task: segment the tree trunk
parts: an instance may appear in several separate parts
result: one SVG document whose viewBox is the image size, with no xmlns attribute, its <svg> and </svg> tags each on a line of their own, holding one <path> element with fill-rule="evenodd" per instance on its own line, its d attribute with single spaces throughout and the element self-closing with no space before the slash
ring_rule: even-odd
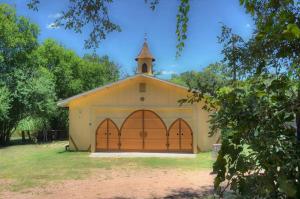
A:
<svg viewBox="0 0 300 199">
<path fill-rule="evenodd" d="M 26 139 L 25 138 L 25 132 L 23 131 L 21 131 L 22 139 L 22 143 L 25 143 Z"/>
<path fill-rule="evenodd" d="M 29 141 L 33 141 L 31 140 L 30 131 L 27 131 L 27 136 L 28 134 Z"/>
<path fill-rule="evenodd" d="M 300 82 L 298 85 L 298 91 L 297 102 L 296 117 L 296 125 L 297 139 L 299 143 L 300 141 Z"/>
<path fill-rule="evenodd" d="M 297 139 L 299 143 L 300 141 L 300 113 L 297 113 L 296 116 L 296 121 L 297 135 Z"/>
</svg>

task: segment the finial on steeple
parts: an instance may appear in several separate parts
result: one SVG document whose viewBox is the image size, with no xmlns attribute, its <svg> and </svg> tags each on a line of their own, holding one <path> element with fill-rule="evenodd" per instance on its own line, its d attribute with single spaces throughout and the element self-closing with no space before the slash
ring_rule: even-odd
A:
<svg viewBox="0 0 300 199">
<path fill-rule="evenodd" d="M 139 59 L 151 59 L 152 61 L 156 61 L 155 60 L 151 53 L 150 52 L 147 42 L 147 33 L 145 33 L 145 35 L 144 40 L 145 40 L 141 50 L 139 54 L 135 59 L 137 62 L 138 60 Z"/>
</svg>

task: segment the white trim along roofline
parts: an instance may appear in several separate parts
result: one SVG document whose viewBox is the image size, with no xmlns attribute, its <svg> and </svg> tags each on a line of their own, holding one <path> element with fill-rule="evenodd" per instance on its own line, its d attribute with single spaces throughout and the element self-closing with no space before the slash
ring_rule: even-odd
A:
<svg viewBox="0 0 300 199">
<path fill-rule="evenodd" d="M 127 78 L 119 80 L 115 82 L 110 83 L 85 92 L 78 94 L 63 100 L 60 100 L 57 104 L 58 106 L 63 107 L 68 107 L 68 103 L 74 100 L 88 95 L 95 92 L 100 91 L 106 88 L 108 88 L 121 83 L 125 81 L 133 79 L 139 77 L 145 77 L 150 79 L 157 80 L 163 83 L 183 89 L 188 90 L 189 90 L 189 88 L 184 86 L 179 85 L 171 82 L 154 77 L 149 75 L 141 74 L 136 74 L 138 75 L 131 76 Z"/>
</svg>

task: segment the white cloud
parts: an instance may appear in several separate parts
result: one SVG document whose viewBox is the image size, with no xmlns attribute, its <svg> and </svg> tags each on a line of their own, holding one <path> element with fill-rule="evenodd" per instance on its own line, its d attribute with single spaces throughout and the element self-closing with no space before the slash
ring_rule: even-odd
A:
<svg viewBox="0 0 300 199">
<path fill-rule="evenodd" d="M 53 22 L 49 24 L 47 24 L 46 28 L 49 29 L 59 29 L 59 26 L 58 26 Z"/>
<path fill-rule="evenodd" d="M 167 66 L 172 67 L 177 67 L 177 64 L 170 64 Z"/>
<path fill-rule="evenodd" d="M 60 13 L 56 13 L 48 15 L 48 18 L 54 18 L 55 19 L 60 17 L 63 15 Z"/>
<path fill-rule="evenodd" d="M 171 70 L 162 70 L 161 73 L 163 75 L 167 75 L 178 74 L 178 72 Z"/>
<path fill-rule="evenodd" d="M 250 24 L 246 24 L 246 28 L 250 28 L 252 26 Z"/>
</svg>

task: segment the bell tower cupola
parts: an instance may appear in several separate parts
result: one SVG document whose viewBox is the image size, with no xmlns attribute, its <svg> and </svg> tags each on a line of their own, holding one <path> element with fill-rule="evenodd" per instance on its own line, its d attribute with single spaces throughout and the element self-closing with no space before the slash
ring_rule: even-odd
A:
<svg viewBox="0 0 300 199">
<path fill-rule="evenodd" d="M 144 41 L 143 46 L 139 54 L 135 59 L 137 62 L 137 71 L 135 71 L 139 74 L 142 74 L 153 75 L 153 63 L 155 60 L 150 51 L 147 42 L 147 40 L 146 35 Z"/>
</svg>

